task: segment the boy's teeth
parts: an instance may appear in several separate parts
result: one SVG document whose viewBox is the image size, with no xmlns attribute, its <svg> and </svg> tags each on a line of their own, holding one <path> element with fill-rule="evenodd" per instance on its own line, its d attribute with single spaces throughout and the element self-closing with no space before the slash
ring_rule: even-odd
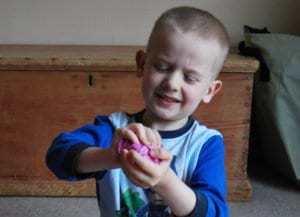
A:
<svg viewBox="0 0 300 217">
<path fill-rule="evenodd" d="M 166 96 L 162 96 L 163 99 L 170 102 L 177 102 L 177 100 Z"/>
</svg>

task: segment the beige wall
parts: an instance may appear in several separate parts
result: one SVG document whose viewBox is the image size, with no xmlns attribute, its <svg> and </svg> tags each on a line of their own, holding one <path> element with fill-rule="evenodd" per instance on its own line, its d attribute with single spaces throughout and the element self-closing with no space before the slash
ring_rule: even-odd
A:
<svg viewBox="0 0 300 217">
<path fill-rule="evenodd" d="M 163 11 L 170 7 L 180 5 L 187 5 L 196 6 L 207 10 L 211 12 L 221 19 L 227 28 L 231 37 L 233 46 L 243 39 L 243 33 L 242 28 L 244 24 L 256 27 L 262 27 L 266 26 L 273 32 L 295 34 L 300 35 L 300 0 L 181 0 L 183 1 L 175 0 L 0 0 L 0 44 L 100 44 L 123 45 L 143 45 L 145 44 L 154 21 Z"/>
</svg>

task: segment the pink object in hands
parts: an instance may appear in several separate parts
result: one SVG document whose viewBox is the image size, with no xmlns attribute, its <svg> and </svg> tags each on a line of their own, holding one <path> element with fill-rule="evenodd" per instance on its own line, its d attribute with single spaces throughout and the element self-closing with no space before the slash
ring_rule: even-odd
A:
<svg viewBox="0 0 300 217">
<path fill-rule="evenodd" d="M 159 160 L 150 156 L 151 147 L 144 144 L 139 143 L 135 143 L 133 144 L 129 142 L 124 140 L 120 140 L 118 143 L 118 152 L 120 153 L 122 149 L 133 150 L 135 151 L 145 158 L 155 163 L 159 163 Z"/>
</svg>

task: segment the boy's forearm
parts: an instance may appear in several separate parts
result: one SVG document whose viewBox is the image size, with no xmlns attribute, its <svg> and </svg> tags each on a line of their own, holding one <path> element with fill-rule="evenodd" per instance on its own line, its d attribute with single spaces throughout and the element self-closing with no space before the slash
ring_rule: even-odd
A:
<svg viewBox="0 0 300 217">
<path fill-rule="evenodd" d="M 120 166 L 117 159 L 117 156 L 113 154 L 111 150 L 110 149 L 106 149 L 94 147 L 91 147 L 86 149 L 81 153 L 77 163 L 76 171 L 79 173 L 87 173 L 94 172 L 102 170 L 106 170 L 116 168 Z"/>
<path fill-rule="evenodd" d="M 167 205 L 171 208 L 172 212 L 173 213 L 177 216 L 187 216 L 193 211 L 196 204 L 196 196 L 193 190 L 180 180 L 170 168 L 161 182 L 152 188 L 155 191 L 161 196 Z"/>
</svg>

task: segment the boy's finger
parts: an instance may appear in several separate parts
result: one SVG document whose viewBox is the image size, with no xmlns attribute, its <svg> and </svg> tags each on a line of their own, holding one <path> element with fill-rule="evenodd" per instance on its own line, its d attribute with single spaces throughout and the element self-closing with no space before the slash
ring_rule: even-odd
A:
<svg viewBox="0 0 300 217">
<path fill-rule="evenodd" d="M 153 164 L 156 165 L 148 159 L 145 158 L 135 151 L 131 150 L 130 153 L 130 157 L 132 161 L 132 163 L 133 163 L 141 170 L 145 171 L 145 167 L 146 169 L 147 171 L 147 168 L 151 168 Z"/>
<path fill-rule="evenodd" d="M 121 128 L 119 128 L 118 131 L 118 138 L 121 139 L 127 140 L 131 142 L 132 143 L 139 143 L 139 139 L 137 135 L 136 136 L 135 132 L 130 129 L 129 129 L 125 127 Z"/>
<path fill-rule="evenodd" d="M 154 149 L 150 151 L 150 155 L 154 158 L 161 159 L 159 160 L 164 160 L 171 161 L 172 157 L 172 156 L 171 152 L 165 149 L 161 148 L 159 149 Z"/>
<path fill-rule="evenodd" d="M 149 177 L 149 176 L 146 171 L 143 170 L 141 163 L 142 163 L 147 160 L 142 157 L 134 151 L 131 151 L 125 150 L 121 153 L 124 154 L 123 163 L 123 168 L 124 172 L 129 180 L 133 183 L 141 187 L 146 188 L 147 188 L 152 186 L 148 183 Z M 149 169 L 149 165 L 145 168 Z"/>
<path fill-rule="evenodd" d="M 137 136 L 137 137 L 139 141 L 139 142 L 136 143 L 142 143 L 148 145 L 150 144 L 150 142 L 147 136 L 146 130 L 145 126 L 144 126 L 141 124 L 133 124 L 127 127 Z"/>
<path fill-rule="evenodd" d="M 146 132 L 148 139 L 150 142 L 150 146 L 154 149 L 160 148 L 161 146 L 161 142 L 162 144 L 161 138 L 157 130 L 152 129 L 150 128 L 146 128 Z"/>
</svg>

